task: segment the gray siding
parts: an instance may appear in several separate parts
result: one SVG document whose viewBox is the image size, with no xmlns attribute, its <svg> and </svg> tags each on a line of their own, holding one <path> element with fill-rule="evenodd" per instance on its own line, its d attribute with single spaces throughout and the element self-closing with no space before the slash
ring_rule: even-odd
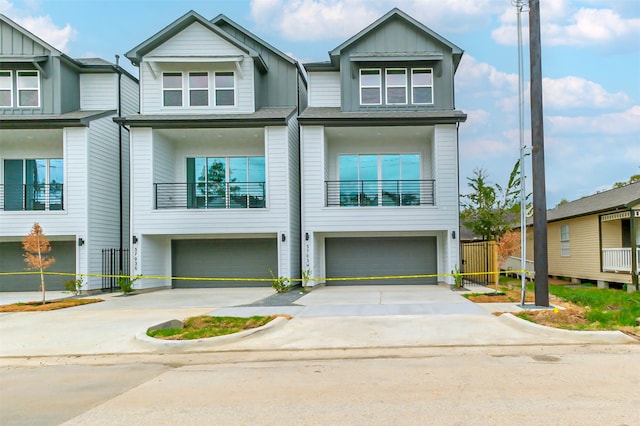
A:
<svg viewBox="0 0 640 426">
<path fill-rule="evenodd" d="M 290 106 L 297 105 L 298 101 L 298 93 L 297 84 L 298 72 L 295 65 L 287 61 L 253 38 L 222 22 L 219 23 L 220 28 L 241 42 L 260 53 L 269 69 L 266 75 L 256 78 L 256 108 L 268 106 Z"/>
<path fill-rule="evenodd" d="M 376 106 L 361 107 L 359 103 L 359 68 L 401 68 L 420 67 L 433 68 L 434 104 L 430 106 L 420 105 L 420 109 L 430 108 L 440 110 L 454 108 L 453 97 L 453 65 L 450 48 L 439 41 L 427 36 L 416 28 L 396 18 L 385 23 L 342 52 L 340 60 L 342 87 L 341 97 L 343 111 L 350 111 L 380 109 L 398 109 L 417 108 L 410 105 Z M 444 59 L 440 61 L 401 62 L 385 62 L 383 57 L 379 62 L 351 62 L 351 55 L 355 53 L 368 53 L 403 54 L 409 52 L 428 52 L 443 53 Z"/>
<path fill-rule="evenodd" d="M 290 251 L 290 277 L 300 278 L 301 263 L 300 265 L 300 243 L 301 233 L 300 222 L 301 218 L 300 201 L 300 165 L 299 128 L 296 118 L 292 118 L 289 122 L 288 129 L 288 156 L 289 174 L 288 178 L 289 186 L 289 230 L 288 235 Z"/>
<path fill-rule="evenodd" d="M 60 105 L 60 110 L 55 112 L 65 113 L 80 109 L 80 78 L 78 72 L 74 70 L 65 62 L 60 62 L 60 80 L 59 78 L 60 89 L 54 92 L 54 102 Z M 59 96 L 59 100 L 55 99 Z"/>
<path fill-rule="evenodd" d="M 38 56 L 49 55 L 51 52 L 39 43 L 26 35 L 16 30 L 11 26 L 4 22 L 0 21 L 0 52 L 4 55 L 29 55 Z"/>
</svg>

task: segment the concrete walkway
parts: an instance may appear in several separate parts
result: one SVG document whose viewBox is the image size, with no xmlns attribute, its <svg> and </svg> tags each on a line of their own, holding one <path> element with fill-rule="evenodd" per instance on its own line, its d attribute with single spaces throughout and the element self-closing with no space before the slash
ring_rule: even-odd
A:
<svg viewBox="0 0 640 426">
<path fill-rule="evenodd" d="M 467 300 L 447 286 L 381 286 L 329 287 L 315 290 L 281 306 L 260 306 L 260 301 L 274 294 L 272 288 L 194 289 L 163 290 L 123 297 L 117 294 L 98 295 L 105 302 L 48 312 L 0 314 L 0 357 L 182 352 L 256 350 L 412 347 L 439 346 L 516 345 L 597 343 L 630 343 L 636 341 L 618 332 L 572 332 L 541 327 L 506 315 L 495 317 L 486 309 Z M 279 313 L 290 314 L 293 319 L 242 338 L 230 339 L 206 339 L 200 341 L 168 344 L 164 341 L 137 338 L 149 327 L 168 320 L 206 314 L 217 315 L 248 316 Z M 39 300 L 39 294 L 0 294 L 0 305 L 21 297 L 33 300 Z M 514 303 L 508 310 L 519 310 Z"/>
</svg>

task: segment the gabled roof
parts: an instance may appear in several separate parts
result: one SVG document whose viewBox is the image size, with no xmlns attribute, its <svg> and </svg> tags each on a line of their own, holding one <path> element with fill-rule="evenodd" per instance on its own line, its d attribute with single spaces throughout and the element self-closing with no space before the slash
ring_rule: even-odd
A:
<svg viewBox="0 0 640 426">
<path fill-rule="evenodd" d="M 579 199 L 556 207 L 547 211 L 547 221 L 551 222 L 569 218 L 617 210 L 627 210 L 636 204 L 640 203 L 640 182 L 636 182 L 622 187 L 616 188 Z"/>
<path fill-rule="evenodd" d="M 50 55 L 57 56 L 64 55 L 62 52 L 43 40 L 15 22 L 3 14 L 0 14 L 0 19 L 7 24 L 17 31 L 25 35 L 44 47 L 45 49 L 50 51 Z"/>
<path fill-rule="evenodd" d="M 213 23 L 209 21 L 194 11 L 191 10 L 158 32 L 129 51 L 125 55 L 134 65 L 139 66 L 143 56 L 155 49 L 194 23 L 198 23 L 241 50 L 245 52 L 253 58 L 262 71 L 266 71 L 267 67 L 265 62 L 258 52 L 228 34 Z"/>
<path fill-rule="evenodd" d="M 387 22 L 395 18 L 400 19 L 413 26 L 428 36 L 437 40 L 451 49 L 455 68 L 457 68 L 464 51 L 459 47 L 438 34 L 423 24 L 413 18 L 404 12 L 397 8 L 393 8 L 392 10 L 340 45 L 329 52 L 332 61 L 335 65 L 342 50 L 352 45 Z"/>
</svg>

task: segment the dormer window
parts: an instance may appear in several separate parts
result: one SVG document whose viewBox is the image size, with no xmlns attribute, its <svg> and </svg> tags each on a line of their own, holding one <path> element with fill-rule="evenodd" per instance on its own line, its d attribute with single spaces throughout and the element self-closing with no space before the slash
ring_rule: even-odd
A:
<svg viewBox="0 0 640 426">
<path fill-rule="evenodd" d="M 170 73 L 163 73 L 163 106 L 168 107 L 182 107 L 182 73 L 178 72 L 172 72 Z"/>
<path fill-rule="evenodd" d="M 209 102 L 209 80 L 207 72 L 189 72 L 189 106 L 208 106 Z"/>
<path fill-rule="evenodd" d="M 433 104 L 433 88 L 432 69 L 412 69 L 412 104 Z"/>
<path fill-rule="evenodd" d="M 12 107 L 13 103 L 13 95 L 12 90 L 13 86 L 12 79 L 12 71 L 0 71 L 0 107 Z"/>
<path fill-rule="evenodd" d="M 235 105 L 235 81 L 234 72 L 216 72 L 214 77 L 215 91 L 215 106 L 231 106 Z"/>
<path fill-rule="evenodd" d="M 17 71 L 17 91 L 18 107 L 29 108 L 33 107 L 38 108 L 39 106 L 40 96 L 39 71 Z"/>
<path fill-rule="evenodd" d="M 386 69 L 386 78 L 385 82 L 386 86 L 386 103 L 391 105 L 402 104 L 407 104 L 407 73 L 406 69 Z"/>
<path fill-rule="evenodd" d="M 360 69 L 360 103 L 363 105 L 381 105 L 381 69 Z"/>
</svg>

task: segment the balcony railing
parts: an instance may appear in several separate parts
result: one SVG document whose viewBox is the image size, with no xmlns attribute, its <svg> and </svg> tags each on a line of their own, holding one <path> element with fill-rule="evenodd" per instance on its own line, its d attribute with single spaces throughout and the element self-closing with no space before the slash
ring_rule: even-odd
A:
<svg viewBox="0 0 640 426">
<path fill-rule="evenodd" d="M 341 181 L 326 181 L 325 202 L 327 207 L 375 206 L 424 206 L 434 205 L 435 195 L 434 197 L 435 180 L 343 180 Z"/>
<path fill-rule="evenodd" d="M 63 184 L 4 184 L 0 186 L 0 209 L 7 211 L 58 211 L 64 209 L 64 188 Z"/>
<path fill-rule="evenodd" d="M 604 272 L 631 272 L 632 258 L 632 248 L 607 248 L 602 250 L 602 268 Z M 636 265 L 640 265 L 640 248 L 636 248 Z M 636 272 L 640 272 L 640 267 L 638 267 Z"/>
<path fill-rule="evenodd" d="M 218 209 L 241 208 L 266 208 L 265 182 L 227 182 L 209 183 L 158 183 L 154 184 L 155 209 Z"/>
</svg>

